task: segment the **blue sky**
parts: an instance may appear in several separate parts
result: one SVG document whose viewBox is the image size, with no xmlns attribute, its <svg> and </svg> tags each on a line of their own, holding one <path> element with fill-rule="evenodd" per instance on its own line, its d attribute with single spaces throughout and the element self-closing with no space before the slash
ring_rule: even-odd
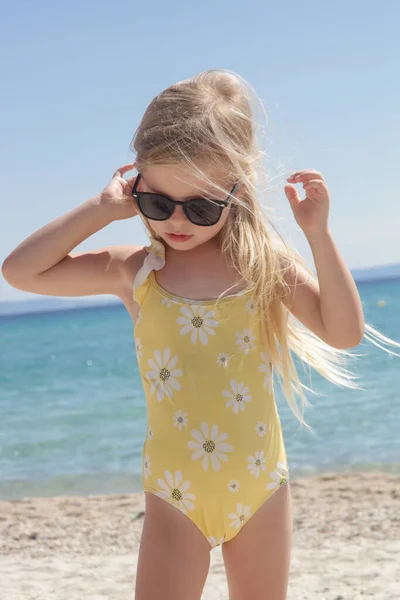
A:
<svg viewBox="0 0 400 600">
<path fill-rule="evenodd" d="M 135 158 L 129 149 L 131 138 L 148 103 L 158 92 L 170 84 L 210 68 L 229 68 L 248 80 L 264 103 L 268 114 L 267 167 L 274 178 L 268 201 L 275 209 L 279 231 L 311 262 L 312 256 L 307 243 L 294 220 L 283 189 L 286 173 L 311 167 L 324 173 L 331 195 L 331 229 L 339 249 L 351 269 L 400 262 L 400 198 L 396 176 L 400 162 L 400 59 L 398 31 L 400 3 L 368 1 L 324 3 L 312 1 L 279 3 L 259 0 L 244 4 L 235 0 L 189 2 L 70 1 L 66 3 L 16 1 L 2 4 L 0 28 L 1 83 L 0 106 L 0 156 L 1 186 L 0 261 L 30 233 L 102 190 L 117 167 Z M 80 252 L 111 244 L 146 243 L 145 233 L 138 218 L 113 223 L 78 246 Z M 13 289 L 1 278 L 0 299 L 7 300 L 38 297 Z"/>
</svg>

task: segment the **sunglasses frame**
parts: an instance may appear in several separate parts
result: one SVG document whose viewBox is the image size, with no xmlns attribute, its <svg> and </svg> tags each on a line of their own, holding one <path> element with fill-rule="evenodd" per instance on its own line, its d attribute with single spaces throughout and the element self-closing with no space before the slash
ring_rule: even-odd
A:
<svg viewBox="0 0 400 600">
<path fill-rule="evenodd" d="M 136 178 L 132 191 L 132 196 L 136 201 L 141 212 L 147 219 L 158 221 L 165 221 L 169 219 L 174 212 L 177 205 L 182 206 L 186 218 L 193 224 L 199 226 L 212 226 L 218 223 L 221 217 L 223 208 L 227 207 L 231 201 L 231 197 L 238 187 L 238 183 L 235 184 L 226 200 L 213 200 L 205 198 L 193 198 L 186 201 L 177 201 L 172 199 L 164 194 L 152 192 L 138 192 L 137 189 L 138 184 L 141 178 L 141 174 L 139 173 Z M 173 205 L 172 212 L 164 219 L 153 219 L 145 215 L 140 204 L 140 196 L 153 196 L 155 195 L 160 196 Z M 216 205 L 221 209 L 217 220 L 213 223 L 208 223 L 200 224 L 192 221 L 188 213 L 188 208 L 191 202 L 198 202 L 201 201 Z"/>
</svg>

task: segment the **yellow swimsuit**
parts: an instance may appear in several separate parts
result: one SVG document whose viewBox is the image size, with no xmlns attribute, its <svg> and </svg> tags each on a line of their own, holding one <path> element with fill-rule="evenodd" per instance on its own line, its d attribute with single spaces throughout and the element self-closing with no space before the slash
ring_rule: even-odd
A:
<svg viewBox="0 0 400 600">
<path fill-rule="evenodd" d="M 188 516 L 197 526 L 213 547 L 232 539 L 244 524 L 273 493 L 288 480 L 287 459 L 279 416 L 274 397 L 272 371 L 268 356 L 260 341 L 262 325 L 256 318 L 254 304 L 248 290 L 216 300 L 190 300 L 169 293 L 158 284 L 154 273 L 165 265 L 165 247 L 160 241 L 152 240 L 145 260 L 134 281 L 134 299 L 141 305 L 134 329 L 136 354 L 147 403 L 148 429 L 143 448 L 143 489 L 164 499 Z"/>
</svg>

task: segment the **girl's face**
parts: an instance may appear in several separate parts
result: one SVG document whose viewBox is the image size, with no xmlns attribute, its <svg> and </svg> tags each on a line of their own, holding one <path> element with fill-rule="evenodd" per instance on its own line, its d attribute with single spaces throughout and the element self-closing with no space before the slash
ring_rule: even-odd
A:
<svg viewBox="0 0 400 600">
<path fill-rule="evenodd" d="M 177 164 L 165 166 L 155 165 L 144 167 L 141 171 L 141 179 L 138 186 L 138 191 L 160 193 L 174 200 L 184 202 L 191 198 L 205 197 L 217 200 L 227 200 L 227 194 L 214 190 L 209 186 L 201 193 L 198 188 L 206 185 L 200 176 L 192 175 L 184 165 Z M 224 225 L 231 209 L 231 203 L 223 209 L 220 219 L 215 225 L 207 226 L 199 226 L 191 223 L 184 213 L 182 206 L 177 205 L 171 217 L 164 221 L 148 220 L 150 227 L 159 236 L 172 248 L 178 250 L 190 250 L 209 241 L 219 233 Z M 211 181 L 226 189 L 231 190 L 233 186 L 232 182 L 223 171 L 209 168 L 206 172 Z M 181 240 L 171 237 L 171 233 L 189 237 Z"/>
</svg>

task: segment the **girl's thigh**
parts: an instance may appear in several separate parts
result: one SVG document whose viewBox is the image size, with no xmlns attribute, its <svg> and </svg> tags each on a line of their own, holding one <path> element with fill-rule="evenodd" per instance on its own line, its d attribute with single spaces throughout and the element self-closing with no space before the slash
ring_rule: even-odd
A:
<svg viewBox="0 0 400 600">
<path fill-rule="evenodd" d="M 292 539 L 293 522 L 292 515 L 292 501 L 290 485 L 289 482 L 277 490 L 246 523 L 236 537 L 222 545 L 222 550 L 228 582 L 230 600 L 285 600 L 287 597 Z"/>
<path fill-rule="evenodd" d="M 146 509 L 140 545 L 136 578 L 135 600 L 200 600 L 209 569 L 210 561 L 210 544 L 194 523 L 178 509 L 156 495 L 146 492 Z"/>
</svg>

